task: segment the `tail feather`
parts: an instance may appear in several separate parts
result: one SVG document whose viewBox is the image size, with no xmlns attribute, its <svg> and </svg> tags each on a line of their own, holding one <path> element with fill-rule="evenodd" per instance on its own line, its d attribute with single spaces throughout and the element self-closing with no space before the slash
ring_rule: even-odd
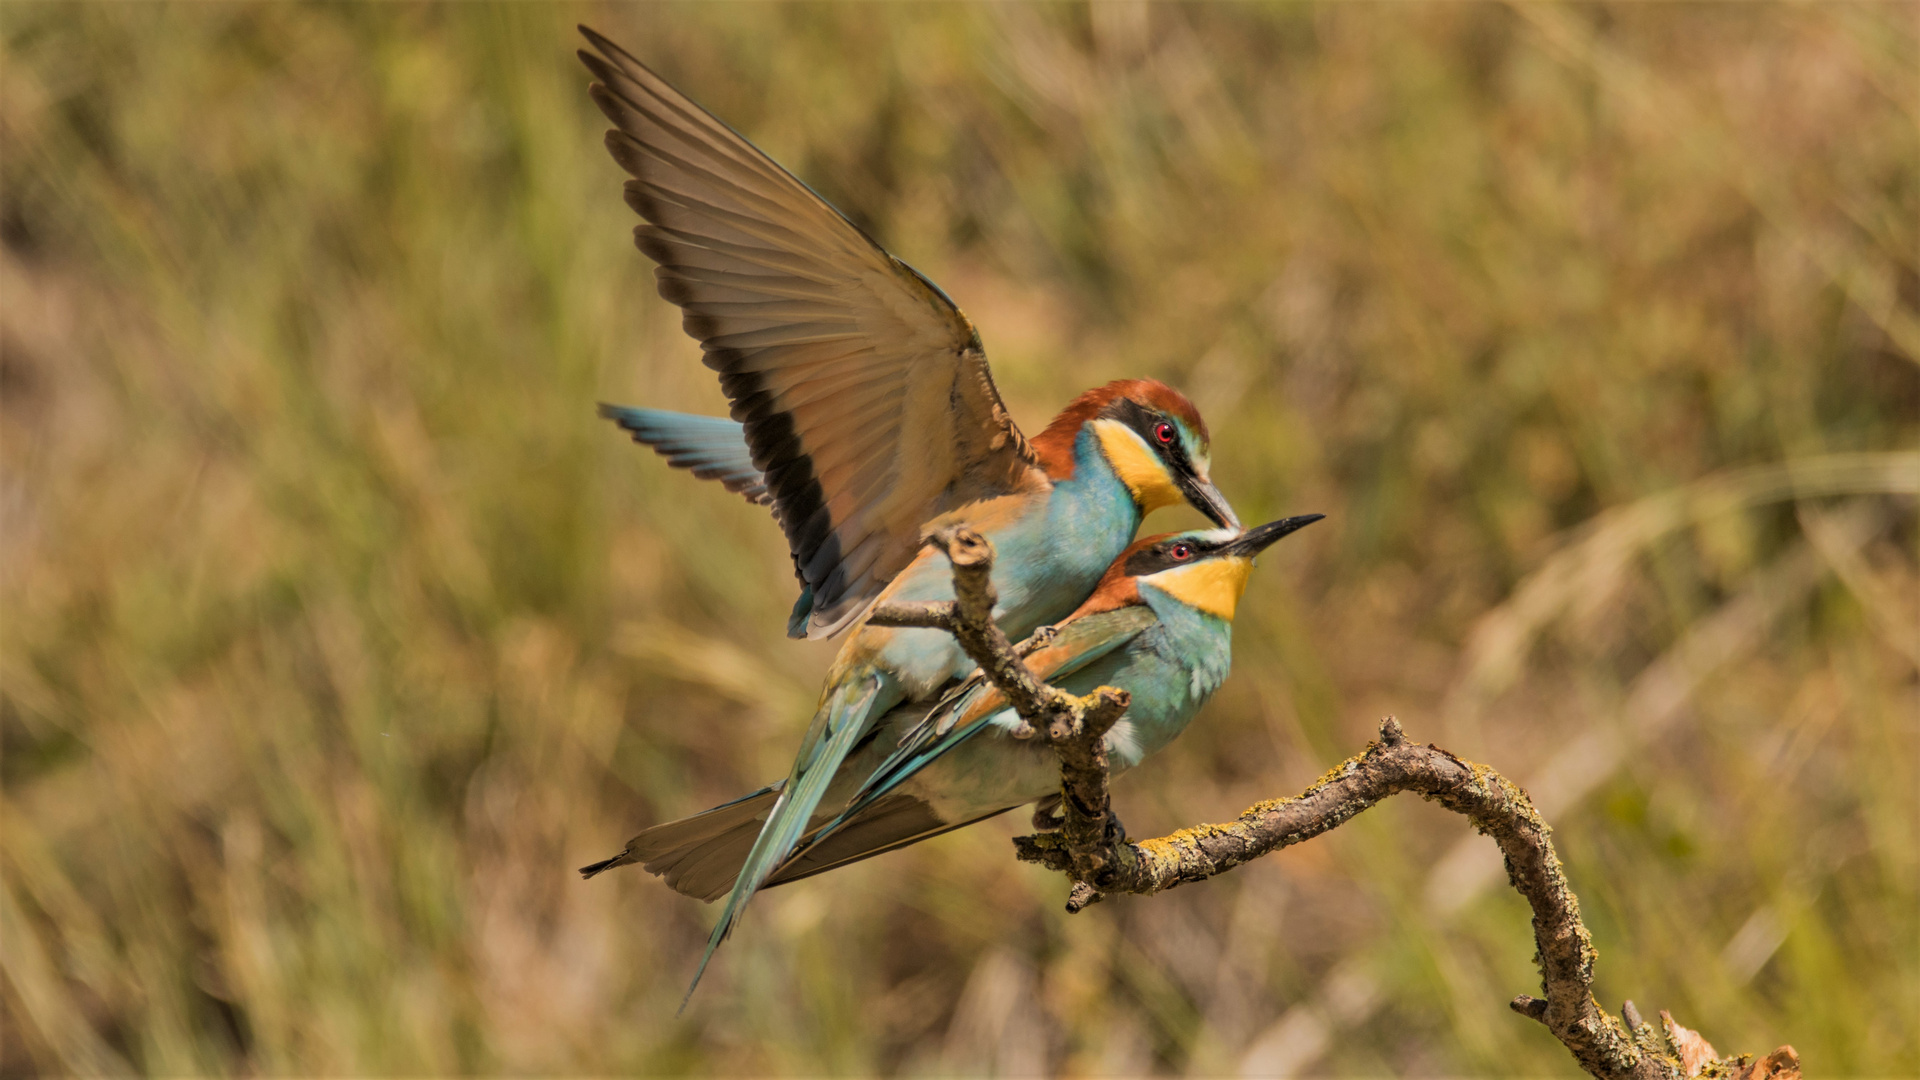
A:
<svg viewBox="0 0 1920 1080">
<path fill-rule="evenodd" d="M 710 903 L 726 895 L 734 885 L 763 823 L 759 815 L 734 820 L 717 830 L 708 826 L 730 805 L 656 827 L 633 839 L 619 856 L 581 868 L 585 877 L 622 865 L 638 863 L 681 893 Z M 760 889 L 773 888 L 893 850 L 1004 813 L 1009 807 L 954 822 L 943 821 L 918 799 L 898 794 L 882 798 L 854 815 L 816 831 L 766 878 Z M 752 806 L 763 815 L 777 793 L 777 786 L 754 793 Z"/>
<path fill-rule="evenodd" d="M 709 940 L 686 996 L 689 1000 L 719 945 L 729 936 L 747 901 L 788 857 L 810 829 L 813 814 L 845 759 L 870 726 L 871 714 L 880 695 L 881 679 L 869 677 L 837 687 L 823 711 L 786 784 L 777 796 L 765 825 L 754 841 Z"/>
<path fill-rule="evenodd" d="M 630 840 L 618 856 L 580 868 L 585 878 L 615 867 L 639 863 L 679 892 L 712 902 L 727 891 L 778 795 L 781 785 L 776 784 L 695 815 L 649 828 Z"/>
<path fill-rule="evenodd" d="M 939 818 L 926 803 L 910 796 L 898 794 L 879 800 L 823 836 L 804 847 L 772 874 L 764 887 L 771 888 L 869 858 L 996 816 L 1013 807 L 1006 807 L 952 823 Z"/>
<path fill-rule="evenodd" d="M 710 903 L 725 897 L 736 883 L 760 830 L 759 823 L 749 823 L 707 843 L 684 862 L 675 867 L 671 875 L 663 878 L 676 890 Z"/>
</svg>

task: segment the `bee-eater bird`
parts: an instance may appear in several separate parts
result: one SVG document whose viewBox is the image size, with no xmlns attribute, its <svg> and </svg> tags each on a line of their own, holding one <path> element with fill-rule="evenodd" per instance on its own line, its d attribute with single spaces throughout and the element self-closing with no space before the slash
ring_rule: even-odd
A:
<svg viewBox="0 0 1920 1080">
<path fill-rule="evenodd" d="M 1001 625 L 1014 637 L 1073 610 L 1152 509 L 1188 501 L 1221 526 L 1239 527 L 1231 507 L 1210 480 L 1208 429 L 1186 397 L 1155 380 L 1122 381 L 1085 393 L 1032 441 L 1015 426 L 1001 402 L 974 326 L 936 285 L 893 256 L 777 163 L 610 41 L 582 27 L 594 50 L 579 55 L 597 80 L 589 94 L 613 124 L 606 146 L 628 174 L 626 200 L 642 219 L 635 242 L 656 263 L 659 292 L 684 310 L 683 327 L 697 340 L 731 403 L 732 421 L 647 410 L 603 410 L 670 460 L 769 506 L 786 535 L 803 590 L 789 632 L 826 637 L 859 625 L 859 615 L 891 587 L 900 599 L 931 599 L 950 590 L 948 575 L 926 559 L 921 540 L 934 529 L 961 523 L 992 539 L 1000 552 Z M 964 658 L 944 635 L 927 631 L 865 632 L 848 644 L 909 693 L 941 685 Z"/>
<path fill-rule="evenodd" d="M 1239 521 L 1209 478 L 1209 435 L 1196 409 L 1179 392 L 1152 380 L 1119 381 L 1083 394 L 1031 441 L 1011 421 L 993 383 L 978 333 L 945 292 L 880 246 L 777 163 L 607 39 L 582 27 L 593 50 L 578 54 L 596 79 L 589 94 L 612 123 L 606 146 L 628 174 L 625 198 L 641 218 L 635 242 L 655 263 L 660 294 L 677 305 L 730 401 L 745 459 L 717 419 L 631 413 L 627 427 L 674 459 L 771 505 L 805 590 L 788 629 L 820 637 L 853 630 L 833 664 L 787 781 L 772 798 L 755 857 L 731 912 L 800 840 L 851 750 L 897 705 L 922 701 L 973 667 L 955 639 L 938 630 L 871 627 L 863 616 L 877 600 L 950 600 L 953 586 L 943 559 L 922 543 L 935 530 L 963 525 L 991 539 L 998 553 L 996 622 L 1016 640 L 1076 609 L 1132 538 L 1146 512 L 1184 500 L 1236 533 Z"/>
<path fill-rule="evenodd" d="M 707 900 L 729 896 L 694 983 L 756 889 L 793 881 L 982 820 L 1060 791 L 1059 761 L 1049 746 L 1011 735 L 1020 721 L 998 689 L 975 672 L 937 700 L 895 707 L 840 760 L 808 815 L 792 827 L 778 829 L 795 777 L 698 815 L 652 827 L 633 839 L 618 857 L 582 869 L 588 875 L 636 861 L 680 892 Z M 1085 694 L 1105 684 L 1130 692 L 1130 706 L 1105 737 L 1113 774 L 1132 768 L 1175 738 L 1229 673 L 1232 621 L 1256 555 L 1282 537 L 1322 517 L 1316 514 L 1283 519 L 1240 533 L 1225 529 L 1149 537 L 1130 546 L 1115 560 L 1091 595 L 1026 662 L 1038 676 L 1071 693 Z"/>
</svg>

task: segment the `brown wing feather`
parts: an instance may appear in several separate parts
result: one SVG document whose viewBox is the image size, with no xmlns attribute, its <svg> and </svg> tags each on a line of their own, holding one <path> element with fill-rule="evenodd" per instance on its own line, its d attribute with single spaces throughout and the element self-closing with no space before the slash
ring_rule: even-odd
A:
<svg viewBox="0 0 1920 1080">
<path fill-rule="evenodd" d="M 842 829 L 804 848 L 771 875 L 764 887 L 769 888 L 799 880 L 912 844 L 1005 813 L 1011 806 L 959 822 L 945 822 L 932 813 L 925 803 L 906 795 L 895 795 L 879 801 Z"/>
<path fill-rule="evenodd" d="M 791 174 L 608 40 L 582 27 L 596 51 L 579 54 L 597 80 L 591 97 L 612 122 L 608 150 L 631 175 L 626 200 L 646 222 L 635 229 L 638 247 L 656 261 L 659 292 L 684 310 L 683 327 L 701 343 L 745 431 L 753 462 L 762 472 L 801 575 L 813 591 L 812 636 L 828 635 L 850 623 L 915 556 L 923 523 L 966 504 L 1045 483 L 1033 451 L 1005 411 L 972 324 L 936 286 L 885 251 Z"/>
</svg>

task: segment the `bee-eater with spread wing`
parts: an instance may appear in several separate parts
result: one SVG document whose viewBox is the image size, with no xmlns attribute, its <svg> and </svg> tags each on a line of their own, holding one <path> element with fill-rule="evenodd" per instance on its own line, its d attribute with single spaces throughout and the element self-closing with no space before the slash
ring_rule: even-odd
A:
<svg viewBox="0 0 1920 1080">
<path fill-rule="evenodd" d="M 1196 409 L 1178 391 L 1152 380 L 1119 381 L 1084 394 L 1032 441 L 1014 425 L 998 396 L 975 328 L 940 288 L 886 251 L 777 163 L 607 39 L 582 27 L 594 50 L 579 54 L 596 79 L 590 95 L 615 126 L 607 135 L 608 150 L 629 175 L 626 199 L 644 221 L 635 230 L 637 245 L 656 262 L 659 292 L 684 310 L 683 326 L 700 343 L 730 402 L 733 421 L 647 410 L 603 410 L 670 459 L 770 507 L 785 533 L 804 592 L 790 630 L 826 637 L 858 625 L 860 614 L 890 586 L 906 598 L 928 598 L 950 587 L 944 569 L 928 564 L 921 541 L 933 529 L 962 523 L 991 538 L 1001 553 L 1001 618 L 1017 637 L 1077 606 L 1150 510 L 1187 500 L 1223 527 L 1239 524 L 1209 477 L 1209 435 Z M 938 686 L 960 656 L 942 634 L 910 631 L 852 644 L 912 686 Z"/>
<path fill-rule="evenodd" d="M 973 666 L 955 641 L 938 630 L 868 627 L 863 616 L 877 600 L 949 600 L 953 586 L 943 559 L 922 544 L 935 529 L 963 525 L 989 538 L 998 550 L 996 622 L 1015 639 L 1074 611 L 1153 509 L 1187 501 L 1224 527 L 1238 530 L 1238 520 L 1209 478 L 1209 436 L 1197 410 L 1178 391 L 1152 380 L 1119 381 L 1081 395 L 1032 441 L 1007 416 L 972 324 L 936 285 L 894 257 L 778 164 L 610 41 L 582 27 L 594 50 L 579 55 L 597 80 L 590 95 L 612 124 L 607 148 L 628 174 L 626 200 L 642 219 L 635 242 L 655 263 L 659 291 L 684 311 L 683 323 L 719 376 L 742 442 L 730 444 L 725 420 L 636 412 L 611 414 L 674 461 L 769 504 L 784 532 L 804 591 L 788 630 L 818 637 L 853 630 L 833 665 L 787 782 L 774 797 L 755 857 L 730 911 L 798 844 L 849 753 L 897 705 L 924 700 Z"/>
<path fill-rule="evenodd" d="M 709 901 L 729 895 L 701 964 L 701 972 L 757 888 L 793 881 L 957 828 L 1059 792 L 1059 760 L 1046 745 L 1010 735 L 1019 720 L 998 689 L 976 672 L 938 699 L 894 708 L 840 761 L 807 816 L 787 831 L 773 828 L 791 806 L 784 797 L 794 778 L 701 814 L 653 827 L 631 840 L 620 856 L 582 869 L 588 875 L 637 861 L 677 890 Z M 1025 661 L 1038 676 L 1071 693 L 1085 694 L 1104 684 L 1130 692 L 1130 706 L 1106 737 L 1113 773 L 1129 770 L 1177 736 L 1228 674 L 1231 657 L 1231 623 L 1256 556 L 1269 545 L 1322 516 L 1308 515 L 1276 521 L 1247 531 L 1199 531 L 1141 539 L 1115 560 L 1090 597 Z"/>
</svg>

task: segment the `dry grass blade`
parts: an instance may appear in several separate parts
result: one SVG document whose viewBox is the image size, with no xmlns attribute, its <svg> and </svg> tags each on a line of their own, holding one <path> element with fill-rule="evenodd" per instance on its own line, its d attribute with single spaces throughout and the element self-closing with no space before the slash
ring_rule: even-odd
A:
<svg viewBox="0 0 1920 1080">
<path fill-rule="evenodd" d="M 1700 684 L 1761 642 L 1770 624 L 1803 601 L 1819 580 L 1820 565 L 1804 546 L 1788 554 L 1750 584 L 1748 591 L 1695 623 L 1681 640 L 1638 674 L 1614 721 L 1598 723 L 1554 753 L 1523 785 L 1543 814 L 1561 815 L 1604 784 L 1621 765 L 1675 723 Z M 1336 1031 L 1364 1022 L 1381 1001 L 1363 956 L 1357 954 L 1334 969 L 1312 1001 L 1288 1010 L 1252 1043 L 1243 1061 L 1244 1073 L 1286 1076 L 1308 1067 L 1328 1048 Z M 1421 895 L 1441 926 L 1501 882 L 1501 861 L 1476 837 L 1463 837 L 1447 849 L 1426 874 Z M 1834 523 L 1829 537 L 1838 557 L 1856 551 L 1872 537 L 1872 516 L 1856 513 Z M 1852 481 L 1875 480 L 1900 486 L 1920 479 L 1910 474 L 1917 461 L 1901 457 L 1890 471 L 1882 468 L 1861 475 L 1835 470 Z M 1603 561 L 1610 562 L 1619 554 L 1620 538 L 1602 533 Z M 1743 486 L 1746 492 L 1780 492 L 1772 482 Z M 1722 487 L 1717 493 L 1722 504 L 1746 505 Z M 1542 581 L 1555 580 L 1544 573 L 1533 580 L 1540 593 L 1549 591 Z M 1489 619 L 1507 630 L 1504 611 Z M 1654 513 L 1627 520 L 1644 524 Z M 1333 1001 L 1359 1002 L 1340 1009 Z M 1524 588 L 1515 603 L 1531 598 Z M 1536 610 L 1548 608 L 1533 595 Z M 1668 508 L 1681 500 L 1661 500 Z"/>
</svg>

